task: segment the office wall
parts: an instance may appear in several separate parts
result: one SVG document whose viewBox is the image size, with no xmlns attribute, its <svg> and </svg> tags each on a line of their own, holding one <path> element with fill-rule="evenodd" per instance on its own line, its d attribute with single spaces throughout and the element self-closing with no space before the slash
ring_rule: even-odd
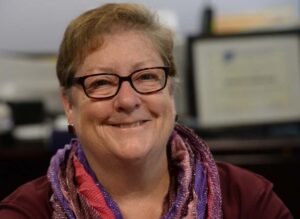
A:
<svg viewBox="0 0 300 219">
<path fill-rule="evenodd" d="M 0 0 L 0 52 L 7 51 L 14 51 L 42 53 L 51 53 L 56 52 L 65 27 L 70 20 L 85 10 L 112 1 L 104 0 L 53 0 L 49 1 L 33 0 L 19 1 L 21 0 Z M 199 32 L 201 25 L 201 12 L 203 8 L 208 2 L 215 6 L 216 14 L 231 13 L 275 7 L 279 5 L 291 5 L 298 13 L 299 5 L 299 0 L 228 0 L 197 0 L 142 0 L 135 0 L 131 2 L 143 3 L 156 10 L 170 10 L 175 13 L 177 20 L 177 30 L 179 34 L 185 36 L 189 34 Z M 124 0 L 120 0 L 112 2 L 125 2 Z"/>
</svg>

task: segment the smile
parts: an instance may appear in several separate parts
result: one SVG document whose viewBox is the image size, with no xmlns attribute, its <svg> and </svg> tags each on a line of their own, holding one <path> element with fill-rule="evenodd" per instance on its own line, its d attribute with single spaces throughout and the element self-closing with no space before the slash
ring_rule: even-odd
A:
<svg viewBox="0 0 300 219">
<path fill-rule="evenodd" d="M 144 124 L 146 121 L 139 121 L 138 122 L 128 123 L 116 124 L 112 125 L 119 128 L 133 128 L 138 127 Z"/>
</svg>

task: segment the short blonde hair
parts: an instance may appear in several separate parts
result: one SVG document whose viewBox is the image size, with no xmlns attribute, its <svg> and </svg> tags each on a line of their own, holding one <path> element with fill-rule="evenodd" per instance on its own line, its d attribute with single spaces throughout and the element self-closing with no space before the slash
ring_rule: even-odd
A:
<svg viewBox="0 0 300 219">
<path fill-rule="evenodd" d="M 101 46 L 103 42 L 103 36 L 107 34 L 112 34 L 119 31 L 130 31 L 132 30 L 141 32 L 151 39 L 154 45 L 157 49 L 165 64 L 170 67 L 170 75 L 174 76 L 176 73 L 173 54 L 173 32 L 168 28 L 159 23 L 157 16 L 142 5 L 131 3 L 110 3 L 88 11 L 82 14 L 71 22 L 67 28 L 60 46 L 56 69 L 59 82 L 62 88 L 69 88 L 69 83 L 80 64 L 85 60 L 86 56 Z"/>
</svg>

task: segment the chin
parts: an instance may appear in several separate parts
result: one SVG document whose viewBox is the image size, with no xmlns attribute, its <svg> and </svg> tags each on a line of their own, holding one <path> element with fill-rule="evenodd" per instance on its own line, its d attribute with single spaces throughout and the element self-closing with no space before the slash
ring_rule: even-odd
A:
<svg viewBox="0 0 300 219">
<path fill-rule="evenodd" d="M 147 154 L 149 154 L 151 150 L 150 146 L 146 146 L 142 143 L 132 143 L 126 142 L 128 143 L 122 142 L 124 143 L 120 143 L 121 149 L 120 147 L 117 153 L 118 153 L 120 158 L 122 157 L 125 159 L 140 159 L 147 156 Z"/>
<path fill-rule="evenodd" d="M 162 144 L 158 144 L 158 143 L 153 141 L 153 139 L 148 140 L 147 141 L 145 137 L 140 139 L 128 139 L 124 141 L 120 141 L 118 145 L 115 145 L 119 148 L 115 151 L 119 159 L 130 160 L 145 160 L 154 156 L 156 157 L 157 153 L 163 149 L 163 151 L 165 147 L 161 148 Z"/>
</svg>

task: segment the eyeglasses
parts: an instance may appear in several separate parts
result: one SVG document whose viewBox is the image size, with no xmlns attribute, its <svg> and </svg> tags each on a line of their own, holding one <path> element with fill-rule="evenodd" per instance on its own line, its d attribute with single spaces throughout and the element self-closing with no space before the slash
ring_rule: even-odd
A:
<svg viewBox="0 0 300 219">
<path fill-rule="evenodd" d="M 128 81 L 132 87 L 137 93 L 142 94 L 149 94 L 157 92 L 165 88 L 167 82 L 167 78 L 169 74 L 169 67 L 153 67 L 149 68 L 145 68 L 134 71 L 129 76 L 123 77 L 113 73 L 101 73 L 72 78 L 70 82 L 70 86 L 77 84 L 81 85 L 85 93 L 89 98 L 100 99 L 105 99 L 113 97 L 117 95 L 123 82 Z"/>
</svg>

